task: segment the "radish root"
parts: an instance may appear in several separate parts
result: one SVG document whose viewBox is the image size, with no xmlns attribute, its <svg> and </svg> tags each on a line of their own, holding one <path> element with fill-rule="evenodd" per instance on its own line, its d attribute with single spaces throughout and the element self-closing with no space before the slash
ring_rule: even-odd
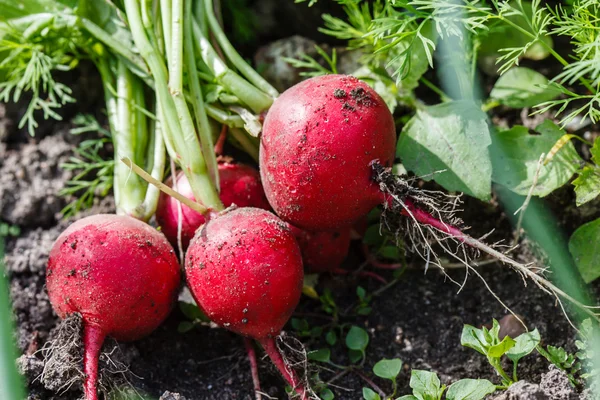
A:
<svg viewBox="0 0 600 400">
<path fill-rule="evenodd" d="M 470 271 L 479 277 L 490 292 L 502 305 L 522 323 L 518 316 L 495 294 L 484 279 L 472 265 L 472 260 L 482 252 L 511 267 L 522 276 L 525 286 L 529 278 L 541 289 L 554 297 L 572 325 L 565 311 L 562 301 L 567 301 L 596 321 L 600 322 L 599 310 L 600 306 L 589 306 L 574 298 L 540 275 L 545 269 L 518 262 L 504 253 L 497 250 L 499 243 L 490 246 L 482 241 L 490 234 L 488 233 L 478 240 L 462 232 L 465 228 L 455 214 L 460 203 L 459 197 L 442 194 L 445 198 L 440 197 L 439 193 L 415 189 L 406 181 L 388 171 L 377 162 L 372 165 L 375 178 L 385 196 L 384 211 L 382 215 L 382 224 L 392 232 L 400 232 L 399 227 L 390 222 L 393 218 L 387 218 L 386 214 L 391 210 L 394 215 L 406 215 L 412 237 L 412 247 L 428 264 L 434 264 L 445 272 L 440 259 L 429 243 L 434 240 L 446 253 L 460 262 L 468 269 L 463 284 L 459 283 L 450 278 L 452 282 L 457 283 L 462 289 Z M 448 246 L 449 241 L 454 244 L 454 249 Z"/>
</svg>

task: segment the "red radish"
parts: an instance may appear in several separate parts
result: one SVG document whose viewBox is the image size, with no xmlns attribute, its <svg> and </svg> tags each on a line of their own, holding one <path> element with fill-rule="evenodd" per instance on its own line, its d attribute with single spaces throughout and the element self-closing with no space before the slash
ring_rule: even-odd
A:
<svg viewBox="0 0 600 400">
<path fill-rule="evenodd" d="M 287 224 L 268 211 L 255 208 L 238 208 L 224 213 L 210 220 L 198 231 L 191 242 L 186 255 L 186 273 L 188 285 L 198 305 L 212 321 L 230 330 L 258 341 L 291 386 L 306 400 L 307 393 L 293 370 L 288 369 L 275 343 L 275 339 L 292 314 L 300 299 L 303 282 L 303 273 L 301 253 L 297 243 Z"/>
<path fill-rule="evenodd" d="M 313 231 L 322 231 L 348 227 L 383 201 L 383 196 L 373 177 L 372 162 L 377 161 L 384 166 L 390 166 L 394 158 L 396 137 L 393 117 L 382 98 L 366 84 L 351 76 L 337 75 L 327 75 L 308 79 L 287 90 L 274 102 L 265 119 L 260 146 L 260 171 L 267 199 L 277 214 L 284 220 L 296 226 Z"/>
<path fill-rule="evenodd" d="M 85 380 L 84 384 L 85 400 L 97 400 L 98 357 L 105 337 L 110 336 L 121 341 L 133 341 L 149 334 L 165 319 L 175 302 L 180 283 L 180 270 L 173 249 L 164 236 L 148 225 L 129 216 L 113 215 L 94 215 L 77 221 L 70 226 L 58 237 L 51 250 L 48 263 L 46 283 L 50 300 L 56 312 L 62 319 L 74 313 L 80 313 L 83 319 L 84 363 Z"/>
<path fill-rule="evenodd" d="M 235 204 L 240 207 L 254 207 L 266 209 L 271 209 L 265 197 L 258 171 L 247 165 L 237 163 L 221 162 L 218 166 L 221 190 L 220 198 L 225 207 Z M 165 235 L 174 247 L 177 247 L 178 218 L 179 213 L 177 200 L 162 192 L 158 203 L 156 215 L 157 221 Z M 196 231 L 205 221 L 204 216 L 182 204 L 182 228 L 181 235 L 183 250 L 187 248 Z M 182 172 L 177 179 L 177 192 L 190 199 L 195 200 L 187 178 Z M 172 182 L 170 178 L 165 184 L 172 186 Z"/>
<path fill-rule="evenodd" d="M 350 229 L 342 229 L 338 231 L 316 232 L 310 232 L 291 226 L 290 227 L 297 240 L 301 250 L 304 265 L 307 272 L 317 273 L 330 271 L 331 272 L 337 271 L 347 255 L 350 245 Z"/>
</svg>

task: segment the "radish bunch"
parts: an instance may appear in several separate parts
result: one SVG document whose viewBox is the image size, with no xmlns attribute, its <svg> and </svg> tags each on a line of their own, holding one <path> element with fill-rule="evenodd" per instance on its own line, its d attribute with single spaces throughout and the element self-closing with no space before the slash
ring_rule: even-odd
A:
<svg viewBox="0 0 600 400">
<path fill-rule="evenodd" d="M 163 235 L 145 223 L 127 216 L 109 215 L 96 215 L 76 221 L 58 237 L 51 250 L 48 263 L 46 283 L 50 300 L 59 317 L 64 318 L 74 313 L 81 314 L 83 322 L 84 362 L 85 381 L 84 388 L 86 400 L 97 400 L 98 359 L 105 337 L 109 336 L 122 341 L 137 340 L 149 334 L 165 319 L 175 302 L 180 283 L 180 269 L 172 247 Z"/>
</svg>

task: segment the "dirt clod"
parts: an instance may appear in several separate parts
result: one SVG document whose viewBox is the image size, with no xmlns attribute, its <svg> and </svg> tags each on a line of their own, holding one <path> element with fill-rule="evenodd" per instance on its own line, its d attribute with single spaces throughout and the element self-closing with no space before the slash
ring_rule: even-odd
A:
<svg viewBox="0 0 600 400">
<path fill-rule="evenodd" d="M 511 386 L 504 392 L 500 394 L 493 397 L 492 400 L 547 400 L 548 398 L 544 392 L 539 385 L 535 384 L 525 381 L 519 381 Z"/>
<path fill-rule="evenodd" d="M 549 398 L 553 400 L 574 400 L 580 398 L 571 384 L 566 374 L 551 364 L 548 372 L 542 375 L 540 387 Z"/>
<path fill-rule="evenodd" d="M 159 400 L 186 400 L 186 398 L 177 393 L 173 393 L 168 391 L 165 391 Z"/>
</svg>

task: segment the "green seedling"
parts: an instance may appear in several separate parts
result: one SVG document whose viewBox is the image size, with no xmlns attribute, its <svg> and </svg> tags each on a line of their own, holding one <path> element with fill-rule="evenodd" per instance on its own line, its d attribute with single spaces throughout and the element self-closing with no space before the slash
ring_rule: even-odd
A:
<svg viewBox="0 0 600 400">
<path fill-rule="evenodd" d="M 461 343 L 462 345 L 473 349 L 485 356 L 490 364 L 500 376 L 502 380 L 502 386 L 507 388 L 518 380 L 516 371 L 519 360 L 533 351 L 540 342 L 540 336 L 537 330 L 525 333 L 514 339 L 506 336 L 502 339 L 499 338 L 499 332 L 500 326 L 497 320 L 494 319 L 492 329 L 487 329 L 485 326 L 479 329 L 469 325 L 464 326 L 461 337 Z M 512 376 L 506 373 L 502 367 L 501 359 L 504 355 L 513 362 L 513 369 Z"/>
</svg>

